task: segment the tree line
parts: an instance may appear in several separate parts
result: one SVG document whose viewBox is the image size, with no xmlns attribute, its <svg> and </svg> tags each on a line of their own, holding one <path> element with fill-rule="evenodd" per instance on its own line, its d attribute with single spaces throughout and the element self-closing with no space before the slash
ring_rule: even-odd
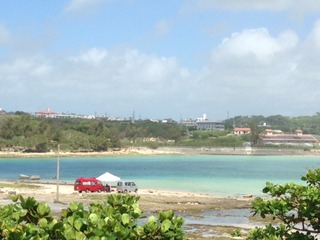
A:
<svg viewBox="0 0 320 240">
<path fill-rule="evenodd" d="M 281 130 L 286 133 L 294 133 L 294 131 L 298 129 L 303 130 L 304 133 L 318 135 L 320 134 L 320 114 L 319 112 L 312 116 L 306 116 L 290 117 L 279 115 L 275 115 L 266 117 L 261 115 L 251 116 L 237 116 L 226 120 L 225 123 L 227 129 L 233 128 L 233 126 L 241 127 L 262 126 L 266 123 L 266 127 L 273 129 Z"/>
<path fill-rule="evenodd" d="M 0 115 L 0 150 L 9 150 L 31 152 L 45 152 L 56 149 L 59 144 L 62 151 L 75 151 L 80 152 L 113 150 L 131 146 L 146 146 L 152 148 L 156 148 L 160 146 L 173 146 L 210 147 L 237 147 L 242 146 L 246 142 L 251 142 L 254 146 L 257 142 L 259 134 L 266 128 L 277 129 L 288 133 L 293 132 L 298 128 L 309 134 L 320 135 L 320 114 L 308 117 L 296 117 L 292 118 L 279 115 L 266 117 L 260 116 L 239 116 L 225 120 L 225 130 L 203 130 L 199 131 L 194 127 L 188 127 L 176 122 L 167 123 L 155 122 L 144 120 L 132 122 L 130 121 L 109 121 L 105 119 L 50 118 L 37 117 L 21 112 L 17 112 L 14 114 Z M 233 127 L 250 127 L 252 131 L 251 134 L 238 136 L 233 134 Z"/>
<path fill-rule="evenodd" d="M 0 146 L 1 150 L 8 149 L 39 152 L 46 152 L 51 149 L 55 149 L 59 143 L 61 150 L 80 151 L 106 151 L 113 149 L 120 148 L 127 144 L 132 144 L 139 140 L 146 138 L 153 138 L 165 140 L 170 139 L 177 142 L 184 134 L 181 128 L 176 124 L 155 123 L 148 121 L 144 121 L 133 123 L 129 121 L 125 122 L 114 122 L 103 119 L 74 119 L 68 118 L 64 119 L 35 117 L 28 114 L 15 114 L 13 115 L 4 115 L 0 116 Z"/>
</svg>

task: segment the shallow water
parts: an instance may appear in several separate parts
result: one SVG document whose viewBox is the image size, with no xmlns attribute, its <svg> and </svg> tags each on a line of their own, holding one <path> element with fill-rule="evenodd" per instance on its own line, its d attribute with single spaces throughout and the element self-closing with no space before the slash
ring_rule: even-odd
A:
<svg viewBox="0 0 320 240">
<path fill-rule="evenodd" d="M 227 210 L 218 210 L 208 211 L 201 213 L 197 215 L 191 214 L 193 215 L 181 213 L 178 214 L 185 219 L 185 224 L 190 225 L 199 225 L 222 226 L 229 226 L 245 228 L 250 228 L 256 226 L 262 226 L 262 224 L 258 222 L 252 221 L 249 219 L 251 215 L 252 217 L 251 209 L 231 209 Z"/>
<path fill-rule="evenodd" d="M 221 196 L 262 195 L 261 191 L 267 181 L 276 183 L 295 182 L 299 182 L 301 177 L 309 168 L 319 168 L 320 164 L 319 158 L 315 157 L 302 157 L 233 156 L 186 156 L 167 155 L 163 156 L 134 156 L 63 158 L 60 158 L 60 180 L 69 183 L 73 183 L 75 179 L 82 176 L 87 177 L 97 177 L 107 171 L 120 177 L 125 180 L 133 180 L 141 188 L 159 189 L 200 193 Z M 42 181 L 55 181 L 55 177 L 57 173 L 57 159 L 53 158 L 13 158 L 8 159 L 0 159 L 0 176 L 1 180 L 18 180 L 19 174 L 34 175 L 40 175 Z"/>
</svg>

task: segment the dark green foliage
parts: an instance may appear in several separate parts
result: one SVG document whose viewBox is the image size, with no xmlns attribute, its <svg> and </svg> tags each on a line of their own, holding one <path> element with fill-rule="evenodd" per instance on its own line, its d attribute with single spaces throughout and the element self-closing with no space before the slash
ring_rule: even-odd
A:
<svg viewBox="0 0 320 240">
<path fill-rule="evenodd" d="M 237 116 L 233 118 L 228 119 L 225 121 L 226 129 L 230 130 L 233 129 L 233 126 L 242 127 L 250 127 L 251 122 L 256 124 L 262 126 L 266 122 L 267 128 L 283 130 L 281 131 L 288 133 L 293 133 L 297 129 L 301 129 L 305 133 L 311 134 L 320 135 L 320 113 L 316 113 L 315 115 L 311 116 L 289 117 L 279 115 L 275 115 L 266 117 L 262 116 Z"/>
<path fill-rule="evenodd" d="M 105 151 L 116 148 L 118 149 L 122 147 L 122 142 L 134 144 L 138 139 L 149 138 L 158 138 L 162 141 L 171 140 L 178 141 L 182 137 L 184 133 L 179 125 L 175 123 L 166 124 L 160 123 L 155 123 L 148 121 L 139 121 L 135 123 L 127 122 L 114 122 L 103 119 L 61 119 L 39 118 L 24 114 L 22 115 L 15 115 L 1 116 L 0 121 L 0 148 L 14 148 L 14 150 L 23 150 L 27 152 L 44 152 L 56 149 L 59 143 L 62 150 L 86 152 L 95 151 Z"/>
<path fill-rule="evenodd" d="M 50 207 L 45 203 L 39 203 L 33 198 L 29 197 L 26 199 L 21 196 L 11 197 L 15 203 L 0 207 L 0 239 L 46 239 L 75 240 L 79 239 L 104 240 L 110 239 L 119 240 L 125 239 L 132 240 L 147 240 L 151 239 L 166 240 L 184 240 L 184 233 L 182 229 L 183 219 L 174 215 L 173 211 L 168 211 L 160 212 L 157 218 L 153 216 L 149 217 L 145 224 L 139 226 L 138 221 L 141 217 L 141 211 L 138 203 L 139 197 L 130 195 L 110 195 L 105 203 L 101 204 L 97 203 L 93 203 L 86 209 L 82 203 L 72 202 L 67 209 L 63 210 L 59 219 L 52 218 Z"/>
<path fill-rule="evenodd" d="M 265 188 L 262 191 L 270 195 L 271 199 L 263 199 L 259 197 L 254 200 L 252 204 L 254 215 L 259 215 L 264 218 L 270 216 L 281 221 L 280 226 L 268 224 L 265 228 L 256 228 L 251 231 L 248 239 L 256 240 L 263 239 L 286 239 L 290 240 L 297 239 L 316 239 L 316 237 L 320 232 L 320 169 L 310 170 L 301 179 L 307 183 L 305 185 L 293 183 L 288 183 L 283 185 L 279 185 L 271 183 L 267 183 Z"/>
<path fill-rule="evenodd" d="M 239 147 L 243 145 L 244 140 L 243 136 L 239 136 L 231 134 L 227 131 L 213 130 L 202 130 L 200 131 L 196 131 L 192 133 L 191 140 L 183 140 L 176 144 L 179 145 L 186 146 L 199 147 Z"/>
<path fill-rule="evenodd" d="M 259 135 L 265 128 L 260 126 L 264 123 L 268 123 L 270 128 L 277 129 L 287 132 L 292 132 L 297 129 L 301 129 L 306 133 L 316 134 L 320 135 L 320 114 L 309 117 L 301 117 L 291 118 L 278 115 L 268 117 L 258 116 L 238 116 L 225 121 L 226 131 L 198 131 L 191 127 L 186 127 L 174 122 L 166 123 L 147 121 L 138 121 L 134 122 L 124 121 L 108 121 L 105 119 L 73 119 L 40 118 L 32 116 L 28 114 L 18 114 L 14 115 L 0 115 L 0 150 L 7 149 L 17 151 L 42 152 L 56 150 L 59 143 L 62 151 L 84 152 L 101 151 L 105 151 L 133 146 L 143 146 L 153 148 L 164 146 L 172 146 L 213 147 L 242 147 L 244 142 L 250 142 L 254 145 L 258 144 Z M 240 136 L 234 136 L 232 133 L 233 126 L 249 127 L 252 129 L 251 134 L 247 134 Z M 155 139 L 154 143 L 145 139 Z"/>
<path fill-rule="evenodd" d="M 26 199 L 19 195 L 11 197 L 15 203 L 0 207 L 0 238 L 3 239 L 62 239 L 59 229 L 63 227 L 62 223 L 52 217 L 50 207 L 45 203 L 41 203 L 37 202 L 34 198 L 29 197 Z"/>
</svg>

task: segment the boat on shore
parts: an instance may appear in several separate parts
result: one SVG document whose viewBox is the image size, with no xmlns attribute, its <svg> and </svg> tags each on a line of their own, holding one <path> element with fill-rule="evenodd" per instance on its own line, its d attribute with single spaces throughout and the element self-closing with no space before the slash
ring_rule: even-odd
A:
<svg viewBox="0 0 320 240">
<path fill-rule="evenodd" d="M 21 174 L 19 176 L 20 181 L 21 180 L 25 180 L 30 179 L 30 176 L 29 175 Z"/>
<path fill-rule="evenodd" d="M 32 180 L 40 180 L 40 176 L 38 175 L 31 175 L 29 179 Z"/>
<path fill-rule="evenodd" d="M 20 180 L 40 180 L 40 176 L 38 175 L 31 175 L 31 176 L 24 174 L 20 174 L 19 177 Z"/>
</svg>

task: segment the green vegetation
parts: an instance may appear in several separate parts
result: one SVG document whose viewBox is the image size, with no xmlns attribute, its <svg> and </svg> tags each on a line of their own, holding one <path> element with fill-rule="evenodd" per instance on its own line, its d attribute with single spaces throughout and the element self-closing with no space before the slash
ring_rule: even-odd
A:
<svg viewBox="0 0 320 240">
<path fill-rule="evenodd" d="M 320 133 L 320 113 L 316 113 L 315 115 L 311 116 L 289 117 L 279 115 L 275 115 L 266 117 L 262 116 L 239 116 L 232 118 L 226 120 L 225 123 L 226 129 L 232 129 L 234 125 L 236 126 L 249 127 L 261 125 L 266 124 L 268 128 L 281 130 L 286 133 L 293 133 L 296 129 L 300 129 L 304 131 L 304 133 L 319 135 Z"/>
<path fill-rule="evenodd" d="M 269 124 L 268 128 L 277 129 L 287 132 L 293 132 L 297 129 L 301 129 L 306 133 L 320 135 L 320 113 L 310 117 L 301 117 L 291 118 L 278 115 L 269 117 L 257 116 L 245 117 L 239 116 L 225 121 L 226 130 L 222 131 L 216 130 L 204 130 L 198 131 L 193 127 L 187 127 L 175 122 L 165 123 L 160 123 L 148 121 L 135 121 L 134 123 L 130 121 L 109 121 L 106 119 L 75 119 L 67 118 L 63 119 L 43 118 L 35 117 L 18 111 L 16 114 L 8 115 L 0 115 L 0 150 L 5 150 L 31 152 L 42 152 L 55 151 L 59 143 L 61 151 L 86 152 L 94 152 L 114 150 L 132 146 L 139 147 L 148 147 L 154 149 L 163 146 L 217 147 L 241 147 L 246 142 L 251 142 L 254 146 L 257 142 L 258 136 L 264 128 L 260 126 L 264 123 Z M 233 134 L 233 126 L 246 127 L 250 127 L 252 130 L 251 134 L 237 136 Z"/>
<path fill-rule="evenodd" d="M 268 193 L 271 197 L 271 199 L 263 199 L 259 197 L 255 199 L 252 204 L 254 215 L 259 215 L 263 218 L 270 216 L 280 221 L 280 223 L 267 225 L 263 228 L 256 228 L 251 231 L 247 239 L 249 240 L 276 239 L 281 239 L 294 240 L 292 239 L 306 240 L 317 239 L 317 237 L 320 233 L 320 169 L 309 170 L 306 175 L 301 178 L 306 184 L 289 183 L 282 185 L 267 183 L 265 188 L 263 190 L 264 193 Z"/>
<path fill-rule="evenodd" d="M 235 136 L 229 136 L 227 131 L 193 131 L 191 137 L 187 133 L 185 127 L 175 123 L 157 123 L 149 121 L 124 122 L 108 121 L 105 119 L 63 119 L 41 118 L 34 117 L 26 114 L 21 114 L 17 115 L 5 115 L 0 116 L 0 150 L 6 150 L 30 152 L 46 152 L 57 149 L 57 145 L 60 144 L 60 149 L 63 151 L 86 152 L 116 150 L 124 147 L 137 146 L 142 146 L 154 149 L 162 146 L 241 146 L 243 139 Z"/>
<path fill-rule="evenodd" d="M 0 239 L 41 239 L 82 240 L 86 239 L 95 240 L 114 239 L 112 240 L 131 239 L 147 239 L 156 239 L 160 240 L 173 239 L 179 240 L 185 239 L 183 229 L 182 231 L 183 219 L 174 215 L 173 211 L 165 211 L 159 212 L 158 217 L 150 216 L 144 225 L 138 225 L 138 219 L 141 219 L 141 211 L 138 203 L 139 197 L 128 195 L 110 195 L 105 203 L 101 204 L 97 203 L 91 203 L 88 209 L 84 208 L 83 203 L 72 202 L 67 209 L 62 210 L 61 217 L 57 219 L 51 216 L 51 210 L 47 203 L 41 202 L 37 202 L 34 198 L 30 197 L 26 199 L 20 195 L 11 197 L 14 203 L 0 207 Z"/>
</svg>

